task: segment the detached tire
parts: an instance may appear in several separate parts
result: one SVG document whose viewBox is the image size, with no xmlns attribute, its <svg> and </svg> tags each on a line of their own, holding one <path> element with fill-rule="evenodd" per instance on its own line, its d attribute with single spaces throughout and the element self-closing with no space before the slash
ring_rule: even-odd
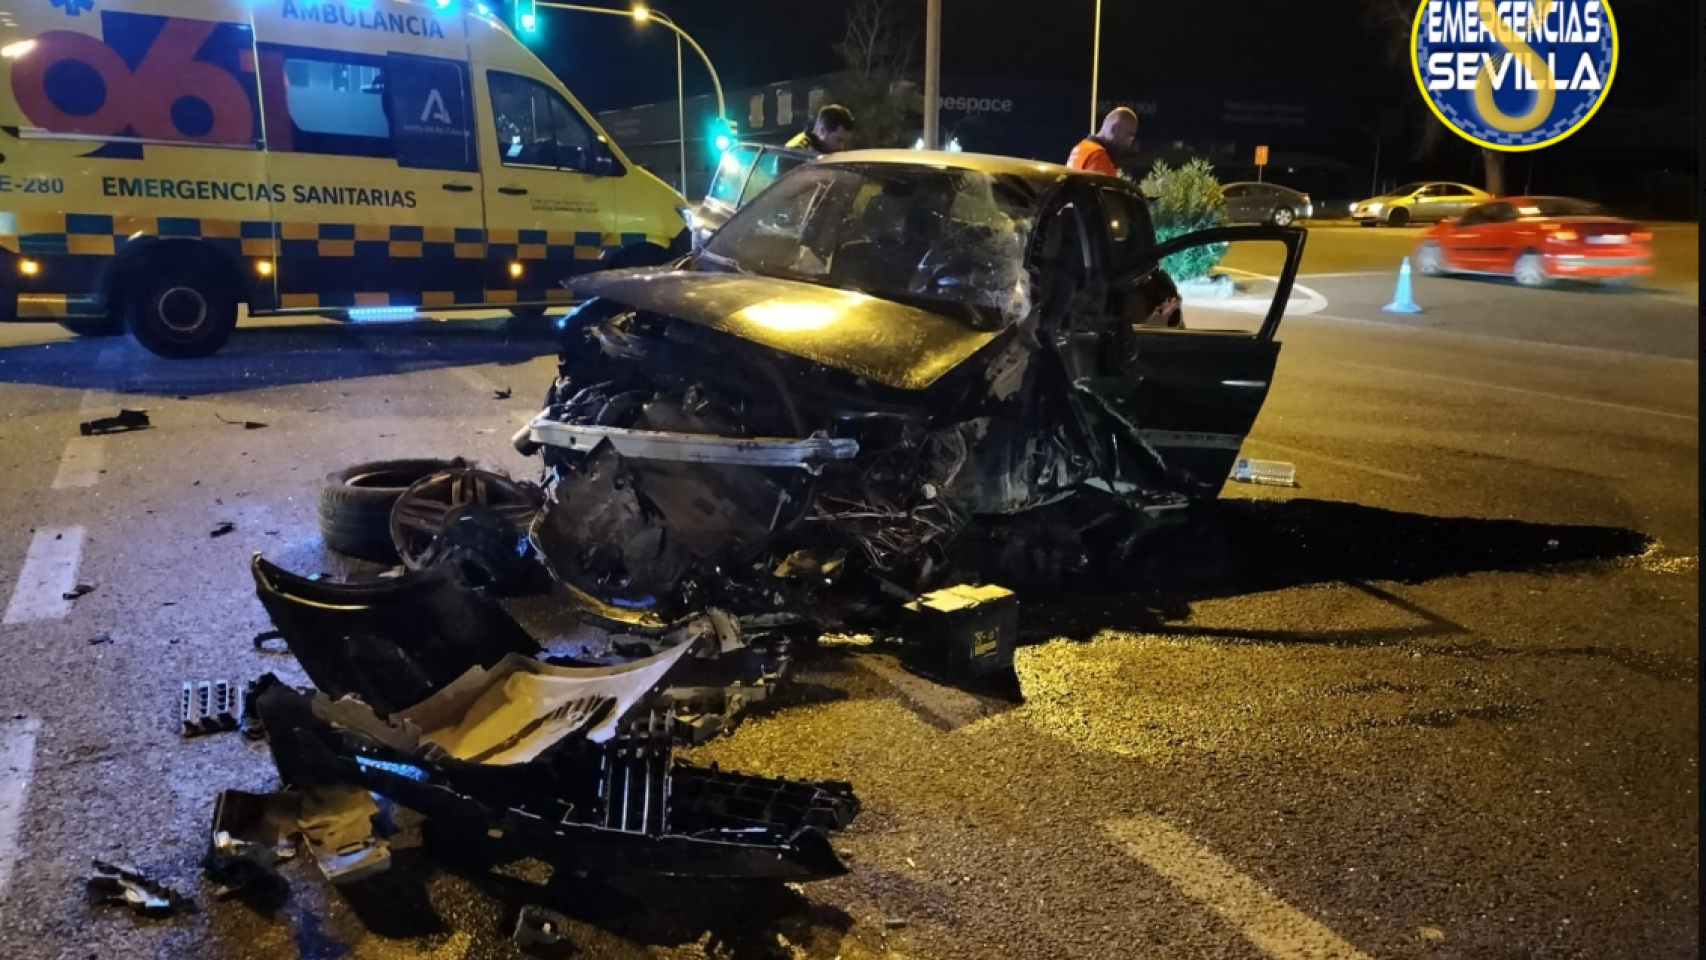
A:
<svg viewBox="0 0 1706 960">
<path fill-rule="evenodd" d="M 393 506 L 403 493 L 418 480 L 441 471 L 467 466 L 466 460 L 417 459 L 380 461 L 357 464 L 329 475 L 317 502 L 319 527 L 326 546 L 340 554 L 381 563 L 397 563 L 399 558 L 390 532 L 390 516 Z"/>
<path fill-rule="evenodd" d="M 178 267 L 162 264 L 159 272 L 139 278 L 128 312 L 127 325 L 132 336 L 146 349 L 159 356 L 175 359 L 206 357 L 213 354 L 228 341 L 237 321 L 238 302 L 227 283 L 213 271 L 192 267 Z"/>
</svg>

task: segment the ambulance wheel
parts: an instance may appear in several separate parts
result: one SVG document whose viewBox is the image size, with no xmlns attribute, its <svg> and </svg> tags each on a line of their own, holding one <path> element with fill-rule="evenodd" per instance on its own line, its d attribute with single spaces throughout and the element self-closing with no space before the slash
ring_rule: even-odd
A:
<svg viewBox="0 0 1706 960">
<path fill-rule="evenodd" d="M 58 321 L 61 327 L 80 338 L 99 338 L 116 336 L 124 334 L 124 325 L 122 317 L 105 317 L 101 318 L 69 318 Z"/>
<path fill-rule="evenodd" d="M 160 272 L 139 278 L 135 299 L 131 303 L 127 320 L 130 333 L 141 345 L 156 355 L 169 358 L 192 358 L 210 356 L 227 342 L 237 322 L 238 303 L 226 285 L 214 274 L 206 270 L 162 265 Z"/>
</svg>

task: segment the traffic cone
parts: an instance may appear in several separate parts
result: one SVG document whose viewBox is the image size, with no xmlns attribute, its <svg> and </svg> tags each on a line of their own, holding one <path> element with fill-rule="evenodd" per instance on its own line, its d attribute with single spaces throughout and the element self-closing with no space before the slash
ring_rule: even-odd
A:
<svg viewBox="0 0 1706 960">
<path fill-rule="evenodd" d="M 1401 264 L 1393 300 L 1382 309 L 1386 312 L 1408 314 L 1417 314 L 1423 312 L 1422 308 L 1413 301 L 1411 289 L 1411 270 L 1409 258 L 1405 257 Z"/>
</svg>

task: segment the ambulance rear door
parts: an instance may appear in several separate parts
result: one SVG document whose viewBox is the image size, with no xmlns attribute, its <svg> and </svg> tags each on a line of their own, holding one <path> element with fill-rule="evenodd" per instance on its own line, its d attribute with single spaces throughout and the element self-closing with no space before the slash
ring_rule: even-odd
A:
<svg viewBox="0 0 1706 960">
<path fill-rule="evenodd" d="M 257 48 L 271 169 L 279 234 L 278 288 L 280 309 L 349 310 L 352 320 L 406 316 L 416 307 L 474 306 L 483 302 L 484 220 L 482 183 L 474 139 L 474 107 L 464 16 L 425 4 L 370 0 L 358 3 L 267 0 L 256 7 Z"/>
</svg>

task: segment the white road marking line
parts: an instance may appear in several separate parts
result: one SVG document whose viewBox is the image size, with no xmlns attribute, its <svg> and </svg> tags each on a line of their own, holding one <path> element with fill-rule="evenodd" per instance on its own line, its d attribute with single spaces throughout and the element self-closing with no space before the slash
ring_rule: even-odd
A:
<svg viewBox="0 0 1706 960">
<path fill-rule="evenodd" d="M 31 717 L 18 721 L 0 721 L 0 902 L 4 902 L 4 896 L 18 853 L 17 841 L 32 773 L 36 735 L 40 725 L 39 719 Z"/>
<path fill-rule="evenodd" d="M 114 406 L 119 399 L 116 391 L 92 388 L 85 391 L 79 405 L 80 412 L 86 413 L 106 407 Z M 109 372 L 118 369 L 123 359 L 123 347 L 119 344 L 105 346 L 98 352 L 91 369 L 100 372 Z"/>
<path fill-rule="evenodd" d="M 970 694 L 926 680 L 913 674 L 889 658 L 877 656 L 861 656 L 854 659 L 856 664 L 889 683 L 904 699 L 933 716 L 950 730 L 957 730 L 984 718 L 990 711 L 983 702 Z"/>
<path fill-rule="evenodd" d="M 1257 447 L 1271 449 L 1307 459 L 1335 465 L 1343 468 L 1361 471 L 1392 480 L 1406 482 L 1420 482 L 1420 477 L 1329 455 L 1310 450 L 1298 448 L 1265 439 L 1251 438 L 1246 442 Z"/>
<path fill-rule="evenodd" d="M 1334 323 L 1359 325 L 1369 329 L 1423 337 L 1465 339 L 1474 341 L 1491 342 L 1507 348 L 1522 348 L 1568 356 L 1572 355 L 1601 357 L 1632 358 L 1645 362 L 1675 365 L 1699 366 L 1698 359 L 1647 354 L 1625 349 L 1558 343 L 1445 328 L 1412 325 L 1390 319 L 1374 319 L 1317 313 L 1309 316 L 1307 320 L 1322 320 Z"/>
<path fill-rule="evenodd" d="M 78 436 L 68 441 L 52 484 L 52 489 L 68 489 L 93 487 L 97 482 L 104 466 L 105 443 L 103 438 Z"/>
<path fill-rule="evenodd" d="M 1312 280 L 1328 278 L 1347 278 L 1380 276 L 1385 277 L 1395 277 L 1397 273 L 1397 266 L 1389 271 L 1362 271 L 1315 273 L 1300 273 L 1298 279 L 1308 279 Z"/>
<path fill-rule="evenodd" d="M 1262 952 L 1275 960 L 1370 960 L 1365 954 L 1317 921 L 1289 905 L 1185 833 L 1157 817 L 1144 815 L 1103 823 L 1127 853 L 1167 879 L 1189 897 L 1205 905 L 1232 926 Z"/>
<path fill-rule="evenodd" d="M 1424 373 L 1408 369 L 1341 361 L 1341 365 L 1359 369 L 1439 381 L 1470 387 L 1530 396 L 1691 422 L 1698 422 L 1698 416 L 1563 394 L 1460 378 L 1437 374 Z"/>
<path fill-rule="evenodd" d="M 39 528 L 33 537 L 4 617 L 0 622 L 6 625 L 64 618 L 71 608 L 63 596 L 75 589 L 82 548 L 86 534 L 85 527 Z"/>
<path fill-rule="evenodd" d="M 1300 274 L 1295 280 L 1286 305 L 1285 316 L 1313 315 L 1329 306 L 1329 301 L 1318 292 L 1300 282 L 1304 277 Z M 1222 309 L 1266 315 L 1271 307 L 1274 298 L 1262 299 L 1230 300 L 1222 298 L 1202 297 L 1198 298 L 1182 297 L 1183 304 L 1195 304 L 1200 307 Z M 1222 272 L 1278 283 L 1281 277 L 1231 267 L 1221 267 Z"/>
</svg>

